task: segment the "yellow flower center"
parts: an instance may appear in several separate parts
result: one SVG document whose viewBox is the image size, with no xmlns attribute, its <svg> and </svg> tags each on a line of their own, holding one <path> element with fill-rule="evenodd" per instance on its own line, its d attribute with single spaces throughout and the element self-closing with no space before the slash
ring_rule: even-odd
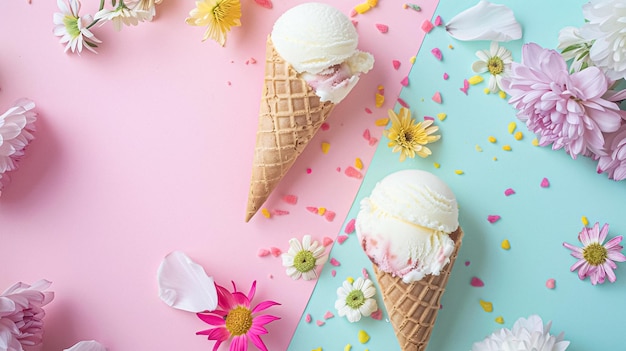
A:
<svg viewBox="0 0 626 351">
<path fill-rule="evenodd" d="M 73 38 L 77 37 L 81 34 L 79 29 L 78 26 L 78 18 L 71 16 L 67 15 L 63 17 L 63 22 L 68 34 Z"/>
<path fill-rule="evenodd" d="M 489 58 L 487 65 L 488 71 L 493 75 L 497 75 L 501 74 L 504 70 L 504 63 L 500 57 L 496 56 Z"/>
<path fill-rule="evenodd" d="M 586 261 L 592 266 L 596 266 L 600 265 L 605 262 L 608 257 L 608 253 L 607 249 L 603 246 L 597 243 L 593 243 L 583 248 L 583 256 Z"/>
<path fill-rule="evenodd" d="M 252 315 L 250 310 L 242 306 L 238 306 L 231 310 L 226 317 L 225 324 L 226 328 L 230 333 L 232 335 L 237 336 L 242 335 L 248 332 L 252 325 L 253 320 Z"/>
</svg>

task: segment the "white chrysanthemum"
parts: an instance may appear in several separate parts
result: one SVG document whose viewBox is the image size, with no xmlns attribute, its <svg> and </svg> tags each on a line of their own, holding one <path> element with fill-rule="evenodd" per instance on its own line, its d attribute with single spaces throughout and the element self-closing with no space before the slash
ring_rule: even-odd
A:
<svg viewBox="0 0 626 351">
<path fill-rule="evenodd" d="M 282 258 L 283 266 L 287 267 L 286 273 L 295 280 L 302 278 L 305 280 L 312 280 L 317 278 L 317 267 L 323 265 L 327 259 L 324 246 L 317 241 L 311 241 L 311 235 L 305 235 L 302 240 L 302 244 L 298 239 L 293 238 L 288 241 L 290 246 L 287 253 L 282 254 Z"/>
<path fill-rule="evenodd" d="M 8 180 L 6 173 L 17 169 L 17 163 L 24 154 L 24 150 L 34 137 L 33 133 L 35 129 L 36 114 L 33 110 L 35 106 L 34 102 L 27 99 L 22 99 L 0 116 L 0 195 L 4 185 Z"/>
<path fill-rule="evenodd" d="M 590 57 L 594 64 L 603 70 L 610 79 L 615 80 L 622 78 L 626 78 L 626 24 L 623 19 L 626 18 L 626 3 L 622 0 L 592 0 L 583 6 L 583 12 L 584 16 L 587 21 L 582 27 L 580 31 L 581 35 L 586 39 L 590 41 L 594 41 L 590 51 Z"/>
<path fill-rule="evenodd" d="M 590 58 L 589 52 L 592 45 L 592 42 L 582 37 L 578 28 L 574 27 L 566 27 L 560 30 L 558 38 L 559 42 L 558 47 L 565 61 L 572 60 L 570 67 L 570 72 L 576 72 L 593 65 L 593 64 Z"/>
<path fill-rule="evenodd" d="M 480 50 L 475 53 L 479 60 L 473 63 L 472 68 L 474 72 L 479 73 L 489 72 L 491 75 L 489 81 L 489 90 L 493 93 L 497 93 L 502 89 L 501 82 L 502 78 L 506 77 L 513 61 L 511 52 L 507 49 L 501 46 L 500 47 L 496 41 L 491 42 L 489 51 L 485 50 Z"/>
<path fill-rule="evenodd" d="M 148 11 L 136 8 L 137 2 L 128 2 L 126 3 L 122 0 L 120 0 L 119 4 L 114 10 L 105 9 L 99 10 L 94 16 L 94 20 L 101 21 L 101 25 L 106 21 L 112 21 L 115 30 L 121 31 L 122 25 L 135 26 L 140 22 L 149 21 L 152 19 L 152 14 Z"/>
<path fill-rule="evenodd" d="M 368 317 L 379 308 L 374 297 L 376 293 L 376 290 L 371 280 L 359 277 L 352 283 L 347 280 L 344 281 L 342 286 L 337 289 L 337 298 L 335 305 L 339 316 L 346 316 L 349 322 L 358 322 L 362 316 Z"/>
<path fill-rule="evenodd" d="M 473 344 L 471 351 L 518 351 L 522 350 L 543 351 L 565 351 L 571 342 L 563 340 L 564 334 L 562 333 L 556 336 L 550 334 L 551 322 L 549 322 L 544 326 L 542 319 L 536 315 L 532 315 L 527 319 L 521 318 L 516 321 L 511 330 L 503 328 L 495 332 L 482 341 Z"/>
<path fill-rule="evenodd" d="M 148 21 L 151 21 L 156 14 L 156 4 L 158 4 L 162 2 L 162 0 L 138 0 L 133 7 L 134 10 L 138 10 L 145 11 L 149 13 Z"/>
<path fill-rule="evenodd" d="M 77 0 L 68 0 L 67 4 L 62 0 L 57 0 L 57 4 L 61 12 L 53 13 L 53 22 L 55 25 L 53 32 L 55 35 L 61 37 L 60 43 L 65 44 L 66 42 L 65 51 L 71 49 L 71 51 L 81 53 L 84 47 L 96 54 L 95 48 L 100 41 L 95 36 L 87 27 L 93 22 L 93 18 L 89 15 L 79 16 L 81 3 Z"/>
</svg>

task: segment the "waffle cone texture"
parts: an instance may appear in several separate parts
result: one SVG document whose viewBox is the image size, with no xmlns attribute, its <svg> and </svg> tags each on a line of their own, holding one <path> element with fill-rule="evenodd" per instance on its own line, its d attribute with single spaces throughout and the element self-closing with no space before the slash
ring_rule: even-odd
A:
<svg viewBox="0 0 626 351">
<path fill-rule="evenodd" d="M 389 315 L 390 320 L 402 351 L 424 351 L 429 341 L 440 306 L 440 301 L 448 281 L 449 276 L 457 257 L 462 242 L 463 232 L 460 226 L 456 231 L 450 234 L 451 239 L 455 242 L 455 248 L 451 256 L 450 261 L 437 276 L 433 275 L 428 275 L 419 281 L 408 284 L 404 283 L 401 278 L 379 270 L 374 264 L 374 269 L 383 298 L 383 301 Z"/>
<path fill-rule="evenodd" d="M 246 223 L 258 211 L 297 159 L 334 108 L 334 104 L 328 101 L 323 103 L 304 79 L 299 78 L 298 74 L 276 51 L 268 35 L 266 47 L 265 73 L 263 91 L 260 105 L 256 141 L 246 214 Z"/>
</svg>

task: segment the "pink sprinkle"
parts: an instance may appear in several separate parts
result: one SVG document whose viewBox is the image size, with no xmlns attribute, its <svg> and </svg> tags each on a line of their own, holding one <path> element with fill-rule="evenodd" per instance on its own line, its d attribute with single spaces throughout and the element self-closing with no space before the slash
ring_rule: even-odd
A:
<svg viewBox="0 0 626 351">
<path fill-rule="evenodd" d="M 359 22 L 355 20 L 351 20 L 352 23 L 354 27 L 357 27 L 358 23 Z"/>
<path fill-rule="evenodd" d="M 330 264 L 334 266 L 340 266 L 340 262 L 336 259 L 335 258 L 331 258 L 330 260 Z"/>
<path fill-rule="evenodd" d="M 328 311 L 327 311 L 324 316 L 324 319 L 329 319 L 334 317 L 334 314 L 332 312 Z"/>
<path fill-rule="evenodd" d="M 397 70 L 398 70 L 401 64 L 401 62 L 397 60 L 393 60 L 392 63 L 394 69 Z"/>
<path fill-rule="evenodd" d="M 345 174 L 349 177 L 359 179 L 361 179 L 363 176 L 357 169 L 351 166 L 350 165 L 347 169 L 346 167 Z"/>
<path fill-rule="evenodd" d="M 474 287 L 482 287 L 484 286 L 484 282 L 480 279 L 476 277 L 472 277 L 471 280 L 470 285 Z"/>
<path fill-rule="evenodd" d="M 332 222 L 334 219 L 336 215 L 336 213 L 332 211 L 327 210 L 324 215 L 324 216 L 327 221 Z"/>
<path fill-rule="evenodd" d="M 311 174 L 312 173 L 312 169 L 311 168 L 307 168 L 306 171 L 307 174 Z"/>
<path fill-rule="evenodd" d="M 272 274 L 268 274 L 268 278 L 271 279 L 275 278 L 274 277 Z"/>
<path fill-rule="evenodd" d="M 317 319 L 316 324 L 321 327 L 322 326 L 326 323 L 325 322 L 320 320 L 318 320 Z"/>
<path fill-rule="evenodd" d="M 540 187 L 546 188 L 550 186 L 549 180 L 547 178 L 543 178 L 540 185 L 542 186 Z"/>
<path fill-rule="evenodd" d="M 293 205 L 297 204 L 298 197 L 295 195 L 289 195 L 291 194 L 283 196 L 283 201 L 291 205 Z"/>
<path fill-rule="evenodd" d="M 323 246 L 326 247 L 332 244 L 333 243 L 333 239 L 329 237 L 324 237 L 323 240 Z"/>
<path fill-rule="evenodd" d="M 435 26 L 439 26 L 442 25 L 442 20 L 440 16 L 437 16 L 435 19 L 434 24 Z"/>
<path fill-rule="evenodd" d="M 317 213 L 319 212 L 317 207 L 307 206 L 306 209 L 308 211 L 315 214 L 319 214 Z"/>
<path fill-rule="evenodd" d="M 429 33 L 434 27 L 433 23 L 428 20 L 426 20 L 422 23 L 421 28 L 424 32 Z"/>
<path fill-rule="evenodd" d="M 371 135 L 369 129 L 365 129 L 365 131 L 363 133 L 363 137 L 364 139 L 369 141 L 371 139 Z"/>
<path fill-rule="evenodd" d="M 443 79 L 446 80 L 450 79 L 449 78 L 449 75 L 446 73 L 443 74 Z"/>
<path fill-rule="evenodd" d="M 273 211 L 272 209 L 272 214 L 277 216 L 288 215 L 290 212 L 286 210 L 274 209 Z"/>
<path fill-rule="evenodd" d="M 344 243 L 346 239 L 347 241 L 348 236 L 346 235 L 340 235 L 337 237 L 337 241 L 339 244 L 343 244 L 343 241 Z"/>
<path fill-rule="evenodd" d="M 551 278 L 546 281 L 546 287 L 549 289 L 554 289 L 555 287 L 555 279 Z"/>
<path fill-rule="evenodd" d="M 442 102 L 442 98 L 440 92 L 437 92 L 433 95 L 432 100 L 435 102 L 439 104 L 443 103 Z"/>
<path fill-rule="evenodd" d="M 311 315 L 307 313 L 305 317 L 305 321 L 308 323 L 309 323 L 313 320 L 312 319 Z"/>
<path fill-rule="evenodd" d="M 250 61 L 251 64 L 256 64 L 257 63 L 256 59 L 255 59 L 251 57 L 249 61 Z"/>
<path fill-rule="evenodd" d="M 376 320 L 381 320 L 382 318 L 382 310 L 380 309 L 378 309 L 370 315 L 371 317 L 372 318 Z"/>
<path fill-rule="evenodd" d="M 324 122 L 320 127 L 321 130 L 326 131 L 330 129 L 330 125 L 328 123 Z"/>
<path fill-rule="evenodd" d="M 376 24 L 376 28 L 382 33 L 387 33 L 389 29 L 390 28 L 386 25 L 382 24 Z"/>
<path fill-rule="evenodd" d="M 440 49 L 439 48 L 435 48 L 431 50 L 431 53 L 440 61 L 441 61 L 443 57 L 442 58 L 442 53 Z"/>
<path fill-rule="evenodd" d="M 402 99 L 400 98 L 398 98 L 397 101 L 400 105 L 408 109 L 409 108 L 410 108 L 408 104 Z"/>
<path fill-rule="evenodd" d="M 332 269 L 334 270 L 331 270 L 331 276 L 334 277 L 336 276 L 336 270 Z"/>
<path fill-rule="evenodd" d="M 279 248 L 275 247 L 271 247 L 270 250 L 272 256 L 276 257 L 280 256 L 282 252 Z"/>
<path fill-rule="evenodd" d="M 369 114 L 372 114 L 372 110 L 368 108 L 365 108 L 365 112 Z"/>
<path fill-rule="evenodd" d="M 341 167 L 337 167 L 336 170 L 337 172 L 341 172 Z"/>
<path fill-rule="evenodd" d="M 350 234 L 354 232 L 355 230 L 355 219 L 353 218 L 347 223 L 345 228 L 344 231 L 346 234 Z"/>
<path fill-rule="evenodd" d="M 400 84 L 405 87 L 408 86 L 409 83 L 408 76 L 406 76 L 401 80 Z"/>
<path fill-rule="evenodd" d="M 491 223 L 493 224 L 494 223 L 501 219 L 501 216 L 497 215 L 488 215 L 488 216 L 487 220 Z"/>
<path fill-rule="evenodd" d="M 434 121 L 434 118 L 430 116 L 424 116 L 423 119 L 426 120 L 430 120 Z"/>
<path fill-rule="evenodd" d="M 355 9 L 352 9 L 350 12 L 350 17 L 354 17 L 357 16 L 358 13 L 357 12 Z"/>
<path fill-rule="evenodd" d="M 231 81 L 227 81 L 227 85 L 230 86 L 232 85 Z"/>
<path fill-rule="evenodd" d="M 509 188 L 504 191 L 505 196 L 509 196 L 515 194 L 515 191 L 511 188 Z"/>
<path fill-rule="evenodd" d="M 270 251 L 266 249 L 259 249 L 257 253 L 257 256 L 262 257 L 264 257 L 270 255 Z"/>
<path fill-rule="evenodd" d="M 459 89 L 466 95 L 468 94 L 469 85 L 469 81 L 466 79 L 464 79 L 463 86 L 464 87 Z"/>
<path fill-rule="evenodd" d="M 374 137 L 372 137 L 371 139 L 370 137 L 369 143 L 368 141 L 369 146 L 373 146 L 376 145 L 377 141 L 378 143 L 378 139 Z"/>
<path fill-rule="evenodd" d="M 465 266 L 469 266 L 470 265 L 470 261 L 469 260 L 464 262 Z"/>
<path fill-rule="evenodd" d="M 362 270 L 362 274 L 365 279 L 369 279 L 369 275 L 366 269 L 364 267 Z"/>
</svg>

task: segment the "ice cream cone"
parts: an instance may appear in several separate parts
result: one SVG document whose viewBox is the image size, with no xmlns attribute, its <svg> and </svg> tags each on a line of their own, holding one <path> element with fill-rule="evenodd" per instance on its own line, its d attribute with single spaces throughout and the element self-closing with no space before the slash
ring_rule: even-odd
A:
<svg viewBox="0 0 626 351">
<path fill-rule="evenodd" d="M 450 257 L 450 261 L 442 270 L 439 275 L 428 275 L 419 281 L 408 284 L 404 283 L 401 278 L 382 271 L 374 265 L 374 269 L 389 317 L 402 351 L 422 351 L 426 349 L 440 306 L 440 301 L 446 286 L 451 271 L 458 254 L 462 242 L 463 232 L 460 226 L 456 231 L 449 235 L 455 243 L 455 249 Z"/>
<path fill-rule="evenodd" d="M 330 102 L 321 102 L 319 98 L 304 79 L 299 78 L 298 74 L 275 50 L 270 37 L 268 36 L 266 47 L 265 74 L 263 92 L 260 107 L 256 142 L 246 214 L 246 223 L 257 212 L 291 167 L 333 109 L 334 104 Z"/>
</svg>

